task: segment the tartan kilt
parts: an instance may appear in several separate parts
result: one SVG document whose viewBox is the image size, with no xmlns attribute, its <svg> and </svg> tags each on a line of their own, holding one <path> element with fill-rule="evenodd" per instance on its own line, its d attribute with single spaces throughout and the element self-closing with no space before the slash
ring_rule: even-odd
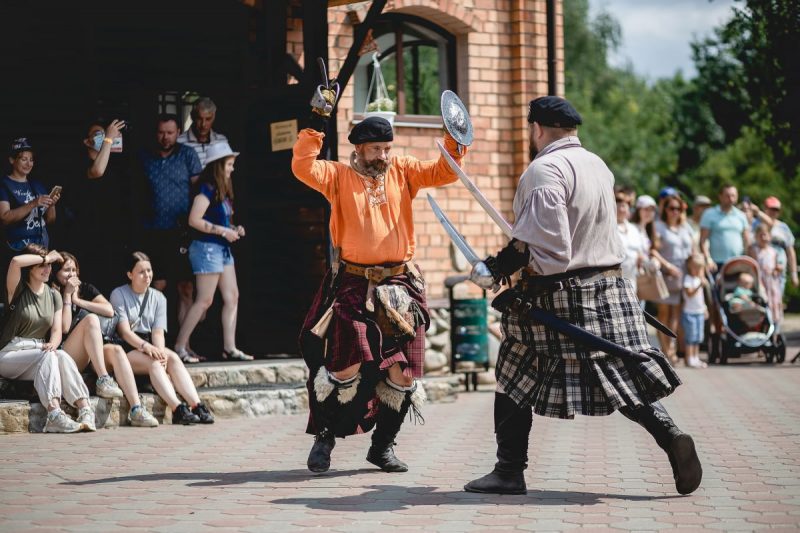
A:
<svg viewBox="0 0 800 533">
<path fill-rule="evenodd" d="M 375 387 L 393 364 L 400 363 L 405 374 L 415 378 L 422 377 L 424 370 L 425 333 L 431 324 L 424 292 L 415 285 L 409 273 L 393 276 L 383 280 L 378 285 L 400 285 L 406 288 L 411 298 L 417 302 L 424 318 L 423 323 L 417 327 L 415 339 L 399 344 L 383 337 L 373 316 L 366 308 L 368 282 L 366 278 L 341 271 L 331 289 L 331 273 L 330 269 L 323 280 L 304 321 L 299 338 L 300 351 L 311 373 L 307 385 L 311 407 L 307 433 L 316 433 L 313 417 L 315 400 L 314 395 L 314 379 L 320 367 L 324 366 L 329 372 L 337 372 L 356 364 L 361 364 L 362 379 L 355 399 L 347 404 L 338 408 L 336 435 L 341 436 L 367 432 L 374 426 L 374 417 L 377 412 L 377 398 L 374 391 Z M 324 341 L 310 333 L 335 297 L 333 316 Z"/>
<path fill-rule="evenodd" d="M 619 277 L 602 279 L 592 283 L 532 297 L 533 304 L 612 342 L 649 356 L 650 360 L 644 362 L 591 350 L 562 335 L 510 310 L 502 315 L 503 338 L 495 371 L 498 383 L 519 406 L 531 406 L 534 412 L 542 416 L 571 419 L 577 414 L 592 416 L 608 415 L 622 407 L 634 407 L 651 403 L 671 394 L 681 381 L 662 352 L 649 343 L 643 314 L 630 280 Z"/>
</svg>

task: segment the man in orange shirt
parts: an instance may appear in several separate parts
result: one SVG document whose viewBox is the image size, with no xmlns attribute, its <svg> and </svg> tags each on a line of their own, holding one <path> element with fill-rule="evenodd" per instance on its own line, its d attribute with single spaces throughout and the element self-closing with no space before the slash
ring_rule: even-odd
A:
<svg viewBox="0 0 800 533">
<path fill-rule="evenodd" d="M 307 461 L 312 472 L 328 471 L 335 438 L 366 432 L 375 426 L 367 460 L 387 472 L 405 472 L 409 468 L 393 454 L 394 440 L 410 408 L 417 417 L 425 396 L 423 388 L 414 380 L 423 374 L 425 332 L 430 324 L 424 292 L 425 283 L 413 260 L 415 249 L 412 202 L 421 188 L 446 185 L 459 179 L 442 157 L 425 162 L 409 156 L 390 156 L 393 138 L 392 126 L 384 119 L 370 116 L 355 126 L 347 139 L 356 146 L 348 164 L 317 159 L 323 143 L 325 125 L 333 105 L 312 103 L 311 127 L 302 130 L 293 149 L 292 169 L 297 179 L 323 194 L 331 205 L 330 236 L 338 255 L 323 281 L 307 315 L 300 337 L 301 352 L 310 370 L 309 389 L 310 416 L 307 431 L 316 437 Z M 445 146 L 458 162 L 463 156 L 455 140 L 445 133 Z"/>
</svg>

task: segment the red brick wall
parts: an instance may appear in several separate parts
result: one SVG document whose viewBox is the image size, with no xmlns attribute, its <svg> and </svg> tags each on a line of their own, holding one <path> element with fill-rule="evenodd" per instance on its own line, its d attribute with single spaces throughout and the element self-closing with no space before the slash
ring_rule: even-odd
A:
<svg viewBox="0 0 800 533">
<path fill-rule="evenodd" d="M 510 220 L 513 216 L 511 207 L 518 177 L 527 165 L 527 102 L 534 97 L 547 94 L 546 0 L 389 0 L 384 12 L 398 12 L 422 17 L 438 24 L 457 37 L 457 92 L 469 109 L 475 131 L 475 140 L 465 160 L 467 172 L 493 204 Z M 443 279 L 448 275 L 456 273 L 451 264 L 449 240 L 427 205 L 424 192 L 431 192 L 480 255 L 496 252 L 507 240 L 462 185 L 456 183 L 440 189 L 425 191 L 415 200 L 414 210 L 417 239 L 417 260 L 426 274 L 429 297 L 441 297 L 444 293 Z M 353 30 L 348 11 L 354 11 L 362 21 L 370 3 L 362 2 L 329 9 L 330 72 L 338 71 L 352 44 Z M 439 157 L 434 141 L 441 137 L 441 129 L 395 126 L 394 151 L 426 159 Z M 342 94 L 338 109 L 339 154 L 342 161 L 348 160 L 352 148 L 346 140 L 353 118 L 353 83 Z M 561 2 L 557 1 L 557 21 L 558 92 L 563 95 L 563 27 L 561 21 Z"/>
</svg>

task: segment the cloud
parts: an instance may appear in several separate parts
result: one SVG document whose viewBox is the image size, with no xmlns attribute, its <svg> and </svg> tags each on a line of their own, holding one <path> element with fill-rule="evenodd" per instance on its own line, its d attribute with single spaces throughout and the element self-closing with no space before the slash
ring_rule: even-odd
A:
<svg viewBox="0 0 800 533">
<path fill-rule="evenodd" d="M 700 0 L 590 0 L 592 15 L 604 9 L 618 20 L 622 29 L 622 44 L 617 52 L 611 59 L 613 64 L 622 65 L 630 62 L 637 73 L 653 78 L 672 76 L 679 69 L 690 78 L 695 72 L 691 57 L 690 43 L 696 39 L 711 35 L 714 28 L 730 19 L 735 0 L 716 0 L 712 2 Z"/>
</svg>

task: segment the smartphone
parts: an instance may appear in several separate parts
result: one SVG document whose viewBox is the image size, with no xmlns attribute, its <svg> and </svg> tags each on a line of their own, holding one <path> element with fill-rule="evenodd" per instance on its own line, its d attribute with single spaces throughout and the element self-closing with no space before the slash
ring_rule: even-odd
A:
<svg viewBox="0 0 800 533">
<path fill-rule="evenodd" d="M 58 185 L 57 185 L 52 188 L 52 189 L 49 194 L 49 195 L 52 199 L 55 196 L 60 195 L 62 190 L 62 186 Z"/>
</svg>

